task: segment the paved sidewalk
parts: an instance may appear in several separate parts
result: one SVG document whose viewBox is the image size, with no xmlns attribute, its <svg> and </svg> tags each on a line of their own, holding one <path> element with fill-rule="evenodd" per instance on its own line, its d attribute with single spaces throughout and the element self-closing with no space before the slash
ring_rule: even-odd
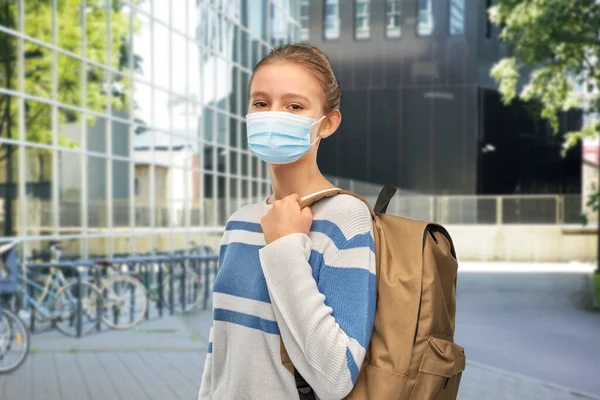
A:
<svg viewBox="0 0 600 400">
<path fill-rule="evenodd" d="M 78 339 L 67 338 L 56 332 L 48 332 L 34 335 L 32 341 L 33 352 L 22 368 L 9 376 L 0 377 L 0 399 L 5 400 L 97 400 L 115 399 L 192 400 L 196 398 L 203 367 L 211 318 L 210 313 L 199 313 L 191 316 L 179 316 L 141 323 L 138 329 L 122 332 L 105 332 Z M 573 391 L 519 375 L 509 373 L 469 361 L 464 374 L 458 399 L 464 400 L 527 400 L 531 399 L 560 400 L 583 400 L 600 398 Z"/>
<path fill-rule="evenodd" d="M 143 322 L 135 329 L 128 331 L 108 331 L 89 335 L 80 339 L 69 338 L 53 331 L 32 335 L 32 353 L 21 368 L 11 375 L 0 377 L 0 399 L 5 400 L 132 400 L 136 399 L 153 400 L 192 400 L 197 397 L 208 343 L 208 334 L 202 335 L 210 327 L 211 319 L 210 313 L 202 313 L 192 316 L 165 317 L 161 320 Z"/>
<path fill-rule="evenodd" d="M 527 377 L 523 375 L 511 373 L 468 360 L 467 365 L 461 383 L 458 399 L 463 400 L 552 400 L 600 400 L 600 396 L 585 393 Z"/>
</svg>

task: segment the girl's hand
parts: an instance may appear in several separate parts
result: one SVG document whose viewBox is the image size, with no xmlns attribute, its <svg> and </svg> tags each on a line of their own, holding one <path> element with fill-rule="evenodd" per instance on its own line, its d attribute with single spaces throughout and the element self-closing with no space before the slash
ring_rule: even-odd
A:
<svg viewBox="0 0 600 400">
<path fill-rule="evenodd" d="M 261 224 L 266 243 L 269 244 L 285 236 L 296 233 L 302 233 L 308 235 L 313 220 L 311 211 L 309 207 L 305 207 L 304 209 L 300 209 L 300 204 L 301 196 L 294 194 L 283 198 L 285 199 L 275 201 L 272 208 L 261 220 Z"/>
</svg>

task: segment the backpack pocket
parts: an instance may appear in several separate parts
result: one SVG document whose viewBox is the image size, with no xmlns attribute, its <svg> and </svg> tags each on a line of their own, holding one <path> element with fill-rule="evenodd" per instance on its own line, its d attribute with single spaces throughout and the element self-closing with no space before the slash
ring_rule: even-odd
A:
<svg viewBox="0 0 600 400">
<path fill-rule="evenodd" d="M 419 370 L 411 398 L 417 400 L 445 400 L 456 399 L 462 373 L 465 368 L 466 361 L 463 348 L 450 341 L 433 336 L 429 338 L 428 344 L 421 362 Z"/>
</svg>

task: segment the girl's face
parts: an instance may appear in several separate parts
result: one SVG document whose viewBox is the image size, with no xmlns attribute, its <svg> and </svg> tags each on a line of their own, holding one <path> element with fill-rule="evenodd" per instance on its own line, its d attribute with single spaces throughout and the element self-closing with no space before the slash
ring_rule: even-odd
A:
<svg viewBox="0 0 600 400">
<path fill-rule="evenodd" d="M 275 62 L 264 65 L 255 72 L 250 89 L 250 95 L 248 113 L 271 111 L 283 111 L 308 117 L 318 120 L 324 115 L 324 96 L 319 82 L 309 70 L 297 64 L 288 62 Z M 312 134 L 314 140 L 318 132 L 318 129 L 313 129 Z M 322 122 L 317 125 L 322 127 Z"/>
</svg>

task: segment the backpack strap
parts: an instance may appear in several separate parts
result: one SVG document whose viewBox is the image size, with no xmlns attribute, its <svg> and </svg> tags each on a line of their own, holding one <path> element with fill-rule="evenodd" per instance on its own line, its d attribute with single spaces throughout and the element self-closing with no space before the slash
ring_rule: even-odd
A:
<svg viewBox="0 0 600 400">
<path fill-rule="evenodd" d="M 391 200 L 395 194 L 397 190 L 394 186 L 388 184 L 383 187 L 378 197 L 374 209 L 375 214 L 386 213 L 389 204 Z"/>
<path fill-rule="evenodd" d="M 375 213 L 373 209 L 366 199 L 352 192 L 338 188 L 333 188 L 317 192 L 306 196 L 301 199 L 300 203 L 301 209 L 312 205 L 323 198 L 332 197 L 339 194 L 344 194 L 352 196 L 362 201 L 368 208 L 373 218 L 375 217 Z"/>
<path fill-rule="evenodd" d="M 294 369 L 294 374 L 296 385 L 298 392 L 300 400 L 315 400 L 316 398 L 315 392 L 301 375 L 295 367 Z"/>
</svg>

